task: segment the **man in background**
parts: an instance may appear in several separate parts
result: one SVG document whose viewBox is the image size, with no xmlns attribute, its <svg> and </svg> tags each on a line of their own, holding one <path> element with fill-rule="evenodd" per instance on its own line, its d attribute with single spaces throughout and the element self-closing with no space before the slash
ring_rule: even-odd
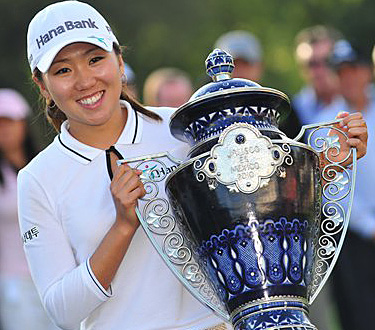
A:
<svg viewBox="0 0 375 330">
<path fill-rule="evenodd" d="M 215 43 L 214 48 L 219 48 L 229 53 L 233 58 L 235 67 L 232 73 L 232 78 L 242 78 L 254 81 L 254 82 L 259 83 L 263 76 L 264 71 L 263 56 L 263 52 L 261 44 L 258 39 L 251 32 L 240 30 L 233 30 L 235 31 L 230 31 L 220 36 Z M 300 123 L 293 110 L 291 111 L 284 122 L 279 123 L 279 127 L 288 137 L 293 138 L 299 133 L 300 127 Z"/>
<path fill-rule="evenodd" d="M 178 107 L 187 102 L 193 93 L 193 88 L 191 80 L 187 73 L 177 68 L 161 68 L 152 72 L 147 78 L 144 84 L 143 93 L 143 103 L 148 106 L 165 107 Z"/>
<path fill-rule="evenodd" d="M 348 231 L 337 263 L 333 271 L 331 283 L 338 308 L 341 325 L 343 330 L 367 330 L 373 328 L 371 318 L 366 315 L 372 315 L 375 304 L 375 265 L 373 261 L 375 257 L 375 174 L 374 170 L 375 164 L 375 90 L 373 82 L 373 66 L 370 55 L 355 48 L 346 40 L 340 40 L 335 43 L 331 59 L 331 66 L 337 74 L 339 90 L 342 96 L 333 103 L 318 116 L 319 121 L 326 121 L 334 118 L 338 111 L 357 112 L 362 112 L 369 128 L 367 152 L 366 156 L 358 162 L 355 191 Z"/>
<path fill-rule="evenodd" d="M 296 37 L 296 59 L 300 67 L 302 75 L 307 83 L 292 99 L 292 105 L 302 125 L 316 123 L 316 117 L 324 108 L 328 106 L 338 97 L 339 91 L 337 77 L 329 65 L 328 61 L 335 41 L 341 38 L 341 33 L 332 28 L 319 25 L 306 28 L 299 32 Z"/>
<path fill-rule="evenodd" d="M 215 48 L 219 48 L 230 53 L 234 61 L 235 67 L 232 73 L 232 78 L 243 78 L 258 82 L 261 80 L 263 74 L 262 49 L 260 42 L 254 35 L 249 32 L 240 30 L 234 30 L 236 31 L 231 31 L 224 34 L 218 38 L 215 44 Z"/>
</svg>

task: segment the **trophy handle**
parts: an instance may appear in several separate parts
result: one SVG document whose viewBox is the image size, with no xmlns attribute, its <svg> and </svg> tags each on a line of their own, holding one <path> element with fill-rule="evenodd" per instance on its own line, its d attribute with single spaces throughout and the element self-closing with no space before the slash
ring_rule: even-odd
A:
<svg viewBox="0 0 375 330">
<path fill-rule="evenodd" d="M 165 195 L 159 192 L 164 189 L 165 181 L 169 174 L 183 162 L 166 152 L 157 154 L 143 156 L 136 158 L 117 161 L 118 165 L 126 162 L 130 167 L 139 169 L 143 172 L 140 177 L 144 185 L 147 194 L 140 200 L 136 209 L 136 213 L 143 228 L 147 236 L 158 253 L 172 272 L 191 294 L 202 303 L 214 311 L 220 317 L 227 321 L 231 318 L 225 308 L 217 296 L 216 292 L 208 281 L 196 259 L 192 250 L 188 245 L 189 239 L 183 232 L 179 223 L 179 218 L 173 213 L 170 201 Z"/>
<path fill-rule="evenodd" d="M 357 164 L 357 158 L 356 149 L 342 150 L 341 142 L 348 139 L 347 134 L 335 126 L 341 120 L 335 120 L 327 122 L 303 126 L 300 132 L 294 140 L 297 141 L 306 136 L 308 145 L 313 149 L 320 154 L 321 164 L 320 174 L 321 184 L 321 204 L 317 206 L 320 208 L 321 219 L 317 219 L 320 223 L 320 231 L 315 250 L 315 269 L 310 292 L 308 292 L 308 300 L 310 305 L 314 301 L 330 275 L 336 262 L 343 244 L 349 222 L 354 193 Z M 350 167 L 344 165 L 352 159 L 352 163 Z M 342 154 L 339 158 L 340 151 Z"/>
</svg>

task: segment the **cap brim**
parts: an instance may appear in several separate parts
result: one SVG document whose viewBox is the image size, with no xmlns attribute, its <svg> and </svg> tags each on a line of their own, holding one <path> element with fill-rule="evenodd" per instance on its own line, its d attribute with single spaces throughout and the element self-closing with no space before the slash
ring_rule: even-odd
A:
<svg viewBox="0 0 375 330">
<path fill-rule="evenodd" d="M 53 47 L 45 53 L 36 66 L 42 73 L 46 73 L 50 67 L 54 59 L 60 50 L 66 46 L 70 44 L 79 42 L 88 43 L 98 46 L 106 51 L 111 52 L 113 48 L 113 43 L 116 40 L 109 41 L 107 37 L 106 39 L 96 37 L 82 37 L 72 38 L 66 41 L 62 41 L 58 44 Z"/>
</svg>

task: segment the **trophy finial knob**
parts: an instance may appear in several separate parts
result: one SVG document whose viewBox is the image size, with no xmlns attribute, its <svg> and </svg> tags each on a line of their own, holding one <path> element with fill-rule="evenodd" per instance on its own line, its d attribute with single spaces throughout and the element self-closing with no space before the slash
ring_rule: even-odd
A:
<svg viewBox="0 0 375 330">
<path fill-rule="evenodd" d="M 218 81 L 222 80 L 231 79 L 231 74 L 234 68 L 234 62 L 232 56 L 228 53 L 218 48 L 210 53 L 205 62 L 206 66 L 206 70 L 207 74 L 211 77 L 213 81 Z"/>
</svg>

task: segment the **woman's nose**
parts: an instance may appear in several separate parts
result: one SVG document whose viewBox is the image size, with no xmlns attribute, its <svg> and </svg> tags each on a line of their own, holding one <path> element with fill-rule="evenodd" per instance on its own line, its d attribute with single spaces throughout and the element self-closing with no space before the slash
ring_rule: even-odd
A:
<svg viewBox="0 0 375 330">
<path fill-rule="evenodd" d="M 77 90 L 85 90 L 89 89 L 95 85 L 96 80 L 95 75 L 91 72 L 90 68 L 79 68 L 79 70 L 76 70 L 76 82 L 75 82 Z"/>
</svg>

